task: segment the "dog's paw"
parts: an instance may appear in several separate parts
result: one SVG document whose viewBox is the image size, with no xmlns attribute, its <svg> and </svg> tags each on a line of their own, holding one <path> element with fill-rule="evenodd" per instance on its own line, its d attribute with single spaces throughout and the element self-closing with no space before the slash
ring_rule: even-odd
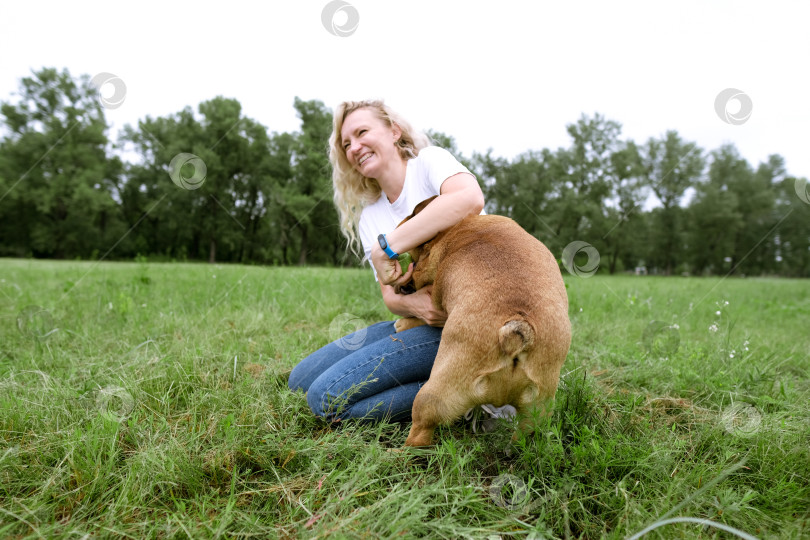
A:
<svg viewBox="0 0 810 540">
<path fill-rule="evenodd" d="M 407 318 L 402 318 L 396 321 L 394 325 L 396 332 L 401 332 L 413 328 L 424 325 L 426 323 L 420 319 L 413 317 L 409 317 Z"/>
</svg>

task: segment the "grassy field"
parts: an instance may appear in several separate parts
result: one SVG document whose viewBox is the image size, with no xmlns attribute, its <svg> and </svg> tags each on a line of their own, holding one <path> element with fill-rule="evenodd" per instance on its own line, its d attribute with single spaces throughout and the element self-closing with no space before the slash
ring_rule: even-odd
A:
<svg viewBox="0 0 810 540">
<path fill-rule="evenodd" d="M 365 324 L 390 318 L 368 269 L 275 268 L 180 264 L 61 262 L 0 260 L 0 538 L 289 538 L 308 537 L 363 538 L 626 538 L 668 518 L 687 517 L 714 522 L 664 524 L 644 538 L 733 538 L 717 527 L 725 525 L 759 538 L 808 538 L 810 523 L 810 282 L 792 280 L 566 276 L 574 334 L 553 416 L 510 449 L 512 426 L 505 422 L 490 434 L 476 434 L 463 422 L 439 430 L 437 447 L 398 453 L 410 425 L 344 423 L 335 429 L 310 415 L 304 396 L 286 389 L 286 374 L 307 353 Z"/>
</svg>

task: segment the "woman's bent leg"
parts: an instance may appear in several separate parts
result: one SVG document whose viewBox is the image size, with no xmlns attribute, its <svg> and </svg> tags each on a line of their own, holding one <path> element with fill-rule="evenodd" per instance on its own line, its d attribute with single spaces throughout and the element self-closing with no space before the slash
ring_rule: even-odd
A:
<svg viewBox="0 0 810 540">
<path fill-rule="evenodd" d="M 395 332 L 393 321 L 384 321 L 359 330 L 324 346 L 303 359 L 292 371 L 289 377 L 288 385 L 291 390 L 302 390 L 307 392 L 313 381 L 325 371 L 341 359 L 353 353 L 367 345 L 375 342 Z"/>
<path fill-rule="evenodd" d="M 361 418 L 377 420 L 385 418 L 403 420 L 409 417 L 414 398 L 420 387 L 429 377 L 436 355 L 441 337 L 441 329 L 428 326 L 421 326 L 396 334 L 391 326 L 385 336 L 373 342 L 369 339 L 366 345 L 341 357 L 322 372 L 311 383 L 307 392 L 308 403 L 315 414 L 332 420 L 354 418 Z"/>
<path fill-rule="evenodd" d="M 389 389 L 367 398 L 362 399 L 350 406 L 342 417 L 349 418 L 373 420 L 406 421 L 410 420 L 413 403 L 416 395 L 425 381 L 420 381 L 401 385 Z"/>
</svg>

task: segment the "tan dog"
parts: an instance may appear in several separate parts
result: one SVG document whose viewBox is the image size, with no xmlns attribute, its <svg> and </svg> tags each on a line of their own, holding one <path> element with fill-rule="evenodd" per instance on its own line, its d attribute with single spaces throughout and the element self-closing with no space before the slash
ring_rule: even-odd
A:
<svg viewBox="0 0 810 540">
<path fill-rule="evenodd" d="M 438 425 L 454 421 L 472 407 L 488 403 L 496 406 L 513 405 L 521 418 L 520 429 L 530 429 L 532 409 L 547 415 L 556 392 L 561 367 L 569 349 L 571 337 L 567 295 L 558 265 L 548 249 L 509 218 L 493 215 L 469 217 L 410 252 L 415 262 L 412 279 L 415 290 L 433 283 L 432 298 L 434 305 L 448 313 L 437 355 L 428 381 L 417 394 L 412 409 L 413 423 L 405 446 L 427 446 L 432 444 L 434 430 Z M 396 329 L 401 331 L 424 323 L 417 318 L 397 320 Z M 423 209 L 432 199 L 419 204 L 411 217 Z"/>
</svg>

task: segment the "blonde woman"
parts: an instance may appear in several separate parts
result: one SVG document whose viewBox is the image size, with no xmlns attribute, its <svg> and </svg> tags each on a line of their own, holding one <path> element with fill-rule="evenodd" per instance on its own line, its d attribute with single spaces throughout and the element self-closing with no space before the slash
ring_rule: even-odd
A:
<svg viewBox="0 0 810 540">
<path fill-rule="evenodd" d="M 330 146 L 330 159 L 333 169 L 334 198 L 342 231 L 348 240 L 349 248 L 370 262 L 386 307 L 396 315 L 418 317 L 428 324 L 395 334 L 392 321 L 378 323 L 327 345 L 305 358 L 291 371 L 289 388 L 306 390 L 308 403 L 315 414 L 330 420 L 353 418 L 409 420 L 414 397 L 423 383 L 428 380 L 441 338 L 441 329 L 448 315 L 433 308 L 429 286 L 409 295 L 395 294 L 393 285 L 407 282 L 413 266 L 403 275 L 397 256 L 433 238 L 437 233 L 454 225 L 468 215 L 483 213 L 484 197 L 475 177 L 446 150 L 431 145 L 428 137 L 412 128 L 410 124 L 381 101 L 343 102 L 335 111 Z M 439 195 L 422 212 L 397 229 L 399 222 L 410 214 L 418 203 L 434 195 Z"/>
</svg>

